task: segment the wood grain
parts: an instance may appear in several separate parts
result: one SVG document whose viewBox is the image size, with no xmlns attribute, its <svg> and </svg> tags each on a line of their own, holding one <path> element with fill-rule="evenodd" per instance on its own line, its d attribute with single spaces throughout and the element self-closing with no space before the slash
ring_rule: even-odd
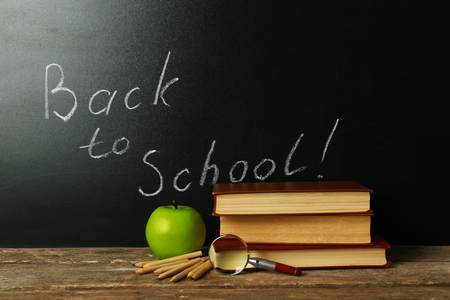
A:
<svg viewBox="0 0 450 300">
<path fill-rule="evenodd" d="M 14 249 L 4 248 L 0 249 L 0 299 L 91 299 L 95 298 L 120 299 L 153 298 L 230 299 L 248 299 L 249 297 L 257 299 L 281 299 L 290 297 L 316 299 L 331 298 L 361 299 L 365 298 L 404 299 L 447 299 L 450 295 L 450 246 L 438 247 L 393 247 L 388 252 L 388 258 L 394 263 L 388 268 L 319 270 L 304 270 L 301 276 L 293 276 L 265 271 L 251 271 L 235 276 L 223 275 L 211 270 L 196 281 L 185 279 L 175 283 L 168 279 L 156 281 L 153 274 L 136 275 L 132 273 L 138 268 L 132 264 L 144 260 L 156 259 L 148 248 L 112 248 Z"/>
</svg>

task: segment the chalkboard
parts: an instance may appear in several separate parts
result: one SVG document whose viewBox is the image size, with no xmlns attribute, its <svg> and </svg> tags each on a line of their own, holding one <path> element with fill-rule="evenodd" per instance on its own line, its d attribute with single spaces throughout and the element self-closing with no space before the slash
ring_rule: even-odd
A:
<svg viewBox="0 0 450 300">
<path fill-rule="evenodd" d="M 212 183 L 274 181 L 353 180 L 372 189 L 373 230 L 394 245 L 449 245 L 446 189 L 448 157 L 447 125 L 448 79 L 449 2 L 415 3 L 397 7 L 389 1 L 121 1 L 33 1 L 0 1 L 0 125 L 0 247 L 147 246 L 144 231 L 148 217 L 155 208 L 175 201 L 198 209 L 206 222 L 209 242 L 220 223 L 212 214 Z"/>
</svg>

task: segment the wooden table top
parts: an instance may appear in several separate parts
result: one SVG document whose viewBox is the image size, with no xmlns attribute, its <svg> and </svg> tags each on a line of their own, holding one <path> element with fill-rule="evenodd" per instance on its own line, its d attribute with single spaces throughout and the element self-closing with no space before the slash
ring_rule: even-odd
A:
<svg viewBox="0 0 450 300">
<path fill-rule="evenodd" d="M 166 280 L 155 280 L 156 276 L 152 274 L 137 275 L 132 272 L 138 269 L 132 264 L 140 261 L 156 259 L 147 248 L 0 248 L 0 299 L 185 299 L 284 299 L 288 298 L 311 299 L 450 299 L 450 246 L 407 246 L 403 247 L 392 247 L 387 253 L 388 260 L 392 261 L 390 268 L 316 270 L 306 270 L 298 277 L 266 271 L 258 271 L 232 276 L 223 275 L 211 270 L 198 280 L 184 279 L 175 283 Z"/>
</svg>

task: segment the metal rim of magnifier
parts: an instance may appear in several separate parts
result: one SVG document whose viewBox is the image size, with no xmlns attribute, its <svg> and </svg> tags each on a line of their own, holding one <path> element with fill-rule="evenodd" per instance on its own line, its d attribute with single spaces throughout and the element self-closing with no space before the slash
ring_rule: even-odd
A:
<svg viewBox="0 0 450 300">
<path fill-rule="evenodd" d="M 210 248 L 213 247 L 214 242 L 215 242 L 220 239 L 222 239 L 226 237 L 229 237 L 234 238 L 238 240 L 244 245 L 246 253 L 247 258 L 245 263 L 241 269 L 240 270 L 233 273 L 229 273 L 223 272 L 215 267 L 215 263 L 212 262 L 209 253 L 210 249 L 208 252 L 209 260 L 213 268 L 217 271 L 222 274 L 232 275 L 236 275 L 242 272 L 248 264 L 250 255 L 247 244 L 239 237 L 235 235 L 230 234 L 226 234 L 218 237 L 211 243 Z"/>
</svg>

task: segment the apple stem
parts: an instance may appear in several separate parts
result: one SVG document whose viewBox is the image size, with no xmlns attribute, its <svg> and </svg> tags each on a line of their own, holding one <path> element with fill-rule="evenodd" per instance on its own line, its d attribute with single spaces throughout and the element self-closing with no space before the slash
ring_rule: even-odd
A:
<svg viewBox="0 0 450 300">
<path fill-rule="evenodd" d="M 177 208 L 178 210 L 178 206 L 175 200 L 173 200 L 172 203 L 176 210 Z"/>
</svg>

